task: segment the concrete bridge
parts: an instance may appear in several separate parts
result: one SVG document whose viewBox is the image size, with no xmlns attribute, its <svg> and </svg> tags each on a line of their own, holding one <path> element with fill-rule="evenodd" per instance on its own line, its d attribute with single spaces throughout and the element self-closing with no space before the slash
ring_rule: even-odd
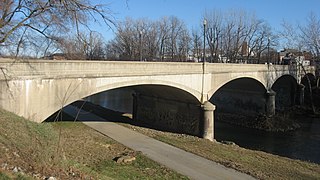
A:
<svg viewBox="0 0 320 180">
<path fill-rule="evenodd" d="M 132 98 L 132 112 L 135 120 L 144 120 L 159 126 L 166 126 L 180 132 L 197 135 L 212 140 L 214 136 L 214 108 L 241 113 L 265 113 L 271 116 L 275 113 L 275 109 L 284 107 L 299 103 L 303 100 L 303 86 L 299 86 L 303 74 L 297 66 L 271 65 L 239 64 L 186 63 L 136 62 L 87 61 L 56 61 L 34 60 L 25 61 L 21 60 L 0 59 L 0 65 L 2 72 L 0 76 L 1 88 L 0 107 L 36 122 L 41 122 L 65 106 L 73 102 L 101 92 L 124 88 L 128 89 Z M 307 72 L 313 72 L 314 68 L 308 67 Z"/>
</svg>

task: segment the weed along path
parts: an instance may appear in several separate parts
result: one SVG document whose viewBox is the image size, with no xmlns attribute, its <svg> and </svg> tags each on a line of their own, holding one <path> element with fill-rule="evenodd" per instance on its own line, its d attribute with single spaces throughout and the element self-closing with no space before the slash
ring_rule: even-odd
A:
<svg viewBox="0 0 320 180">
<path fill-rule="evenodd" d="M 78 120 L 83 121 L 83 123 L 107 136 L 136 151 L 141 151 L 146 156 L 153 160 L 158 162 L 176 171 L 193 179 L 205 180 L 222 179 L 237 179 L 241 180 L 254 179 L 254 178 L 246 174 L 238 172 L 232 169 L 227 168 L 214 162 L 193 154 L 156 140 L 115 123 L 106 121 L 102 118 L 98 116 L 72 106 L 69 106 L 63 110 L 68 114 L 78 118 Z"/>
</svg>

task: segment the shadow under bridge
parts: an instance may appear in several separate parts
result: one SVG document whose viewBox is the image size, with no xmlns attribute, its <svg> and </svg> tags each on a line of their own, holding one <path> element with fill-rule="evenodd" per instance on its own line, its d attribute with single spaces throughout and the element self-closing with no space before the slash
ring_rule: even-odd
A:
<svg viewBox="0 0 320 180">
<path fill-rule="evenodd" d="M 140 126 L 169 132 L 182 133 L 199 136 L 201 124 L 201 107 L 199 102 L 196 97 L 185 91 L 177 88 L 163 85 L 138 85 L 134 86 L 131 86 L 114 89 L 102 92 L 85 98 L 86 101 L 99 106 L 106 108 L 105 112 L 109 111 L 109 114 L 103 114 L 107 120 L 116 121 L 120 121 Z M 132 119 L 127 117 L 128 118 L 119 117 L 124 114 L 132 114 Z M 114 116 L 115 112 L 117 116 Z M 111 119 L 107 117 L 108 115 Z"/>
</svg>

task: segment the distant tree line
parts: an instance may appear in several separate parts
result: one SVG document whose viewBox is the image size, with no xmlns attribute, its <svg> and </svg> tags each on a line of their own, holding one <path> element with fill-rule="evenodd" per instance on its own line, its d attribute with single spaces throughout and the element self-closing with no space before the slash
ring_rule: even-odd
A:
<svg viewBox="0 0 320 180">
<path fill-rule="evenodd" d="M 173 16 L 169 17 L 165 17 L 157 21 L 151 21 L 147 19 L 142 19 L 134 20 L 129 18 L 124 21 L 117 24 L 117 30 L 115 38 L 107 43 L 106 55 L 108 59 L 121 60 L 134 60 L 179 61 L 201 61 L 205 53 L 206 61 L 213 62 L 228 62 L 263 63 L 268 61 L 273 62 L 277 62 L 278 58 L 277 48 L 288 49 L 296 49 L 302 51 L 310 51 L 315 57 L 319 57 L 319 51 L 320 25 L 319 20 L 312 12 L 308 17 L 304 26 L 298 24 L 293 26 L 287 22 L 282 22 L 283 31 L 279 32 L 275 32 L 269 24 L 264 20 L 257 18 L 255 14 L 244 11 L 233 11 L 224 12 L 213 10 L 204 13 L 203 19 L 207 22 L 201 22 L 198 29 L 189 30 L 183 21 Z"/>
<path fill-rule="evenodd" d="M 128 18 L 120 22 L 115 22 L 107 5 L 93 4 L 86 0 L 72 0 L 68 1 L 48 0 L 29 1 L 25 0 L 0 0 L 0 55 L 24 57 L 28 56 L 42 58 L 57 54 L 63 55 L 67 59 L 100 60 L 131 60 L 154 61 L 202 61 L 203 56 L 208 62 L 230 62 L 263 63 L 268 60 L 275 62 L 278 57 L 276 50 L 280 48 L 295 49 L 302 51 L 310 51 L 314 57 L 320 58 L 320 18 L 311 12 L 304 24 L 291 24 L 284 21 L 282 25 L 283 29 L 279 32 L 274 31 L 267 21 L 258 18 L 254 13 L 250 13 L 243 10 L 232 10 L 224 12 L 217 10 L 206 11 L 199 23 L 199 27 L 190 30 L 184 21 L 174 16 L 164 17 L 158 20 L 152 21 L 148 19 L 134 19 Z M 108 27 L 112 26 L 115 33 L 115 37 L 107 42 L 102 35 L 91 29 L 89 22 L 104 22 Z"/>
<path fill-rule="evenodd" d="M 196 30 L 189 31 L 183 21 L 173 16 L 169 17 L 165 17 L 158 21 L 150 21 L 146 19 L 133 20 L 128 18 L 125 22 L 118 23 L 116 37 L 107 43 L 107 54 L 109 59 L 137 60 L 141 59 L 154 60 L 168 60 L 172 61 L 199 60 L 203 57 L 204 42 L 205 40 L 205 54 L 207 61 L 214 62 L 222 61 L 222 56 L 232 62 L 239 60 L 252 60 L 254 55 L 259 61 L 264 50 L 266 50 L 268 45 L 272 47 L 276 46 L 276 35 L 273 34 L 271 28 L 268 23 L 262 20 L 258 20 L 254 14 L 249 14 L 244 11 L 232 11 L 225 13 L 214 11 L 205 13 L 206 24 Z"/>
<path fill-rule="evenodd" d="M 108 58 L 114 59 L 131 60 L 163 60 L 168 59 L 182 61 L 186 60 L 191 46 L 191 38 L 188 30 L 184 22 L 176 17 L 170 16 L 172 17 L 165 17 L 160 20 L 155 22 L 145 19 L 135 20 L 128 18 L 123 22 L 117 23 L 117 30 L 115 38 L 107 43 L 107 50 Z"/>
</svg>

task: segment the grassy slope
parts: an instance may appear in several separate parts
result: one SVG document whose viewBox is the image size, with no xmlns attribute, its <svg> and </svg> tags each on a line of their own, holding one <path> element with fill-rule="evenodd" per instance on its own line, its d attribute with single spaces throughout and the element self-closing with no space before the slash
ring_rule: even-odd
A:
<svg viewBox="0 0 320 180">
<path fill-rule="evenodd" d="M 134 129 L 146 135 L 193 153 L 214 161 L 242 172 L 244 172 L 260 179 L 298 179 L 296 180 L 305 179 L 320 179 L 320 165 L 278 156 L 259 151 L 248 150 L 237 146 L 218 143 L 213 143 L 207 140 L 192 136 L 170 133 L 166 133 L 126 124 L 121 124 L 127 127 Z"/>
<path fill-rule="evenodd" d="M 159 179 L 188 179 L 148 159 L 139 153 L 135 152 L 89 128 L 81 123 L 66 122 L 64 123 L 45 123 L 39 124 L 31 122 L 0 109 L 0 179 L 32 179 L 36 176 L 40 178 L 52 176 L 62 179 Z M 112 159 L 122 154 L 128 154 L 135 155 L 137 160 L 132 163 L 126 164 L 118 164 Z M 24 175 L 11 172 L 14 167 L 20 167 Z"/>
</svg>

